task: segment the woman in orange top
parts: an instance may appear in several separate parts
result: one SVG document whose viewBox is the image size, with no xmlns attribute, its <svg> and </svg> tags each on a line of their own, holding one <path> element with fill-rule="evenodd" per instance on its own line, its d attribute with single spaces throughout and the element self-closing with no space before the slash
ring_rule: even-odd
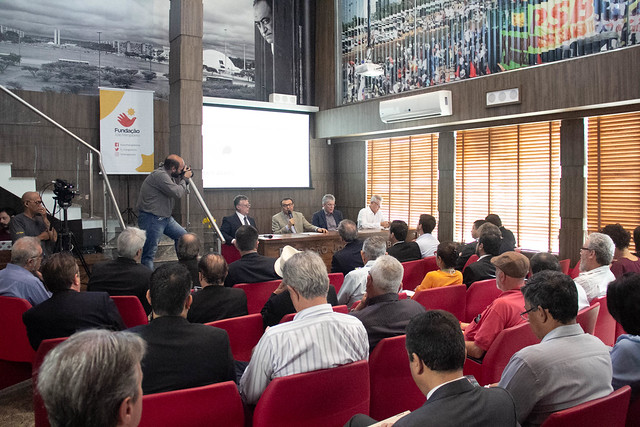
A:
<svg viewBox="0 0 640 427">
<path fill-rule="evenodd" d="M 458 255 L 457 246 L 452 242 L 443 242 L 438 245 L 436 253 L 436 263 L 440 269 L 436 271 L 432 271 L 426 274 L 421 284 L 414 290 L 417 292 L 431 288 L 462 284 L 462 273 L 454 269 Z"/>
</svg>

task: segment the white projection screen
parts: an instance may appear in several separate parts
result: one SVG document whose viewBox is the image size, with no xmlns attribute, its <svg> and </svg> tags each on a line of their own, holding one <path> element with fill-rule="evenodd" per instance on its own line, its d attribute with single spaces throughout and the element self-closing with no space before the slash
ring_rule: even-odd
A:
<svg viewBox="0 0 640 427">
<path fill-rule="evenodd" d="M 305 112 L 296 112 L 205 104 L 203 106 L 203 168 L 202 175 L 204 188 L 310 188 L 309 114 Z"/>
</svg>

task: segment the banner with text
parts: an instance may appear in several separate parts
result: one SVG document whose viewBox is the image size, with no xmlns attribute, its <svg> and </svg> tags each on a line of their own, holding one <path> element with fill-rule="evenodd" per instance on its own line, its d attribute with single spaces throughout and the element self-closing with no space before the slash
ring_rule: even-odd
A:
<svg viewBox="0 0 640 427">
<path fill-rule="evenodd" d="M 105 169 L 108 174 L 145 174 L 154 171 L 154 135 L 153 112 L 153 91 L 128 90 L 124 89 L 108 89 L 100 88 L 100 148 Z"/>
</svg>

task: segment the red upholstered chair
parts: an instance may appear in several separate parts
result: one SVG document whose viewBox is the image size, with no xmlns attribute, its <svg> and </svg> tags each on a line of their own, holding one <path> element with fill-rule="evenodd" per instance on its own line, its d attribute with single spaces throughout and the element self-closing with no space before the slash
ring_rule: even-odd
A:
<svg viewBox="0 0 640 427">
<path fill-rule="evenodd" d="M 334 368 L 275 378 L 269 384 L 257 403 L 253 416 L 253 427 L 296 427 L 300 426 L 311 427 L 342 426 L 354 415 L 358 413 L 368 414 L 370 401 L 369 372 L 367 360 L 364 360 Z"/>
<path fill-rule="evenodd" d="M 472 254 L 465 264 L 462 270 L 462 272 L 471 264 L 475 262 L 479 259 L 479 256 L 476 254 Z"/>
<path fill-rule="evenodd" d="M 402 289 L 413 290 L 421 283 L 426 273 L 425 270 L 426 265 L 423 259 L 414 261 L 410 261 L 402 263 L 404 269 L 404 273 L 402 281 Z"/>
<path fill-rule="evenodd" d="M 560 260 L 559 262 L 561 269 L 562 273 L 566 275 L 569 275 L 570 271 L 570 259 L 563 259 L 565 260 Z"/>
<path fill-rule="evenodd" d="M 406 292 L 400 292 L 398 295 L 399 300 L 408 299 L 408 296 Z"/>
<path fill-rule="evenodd" d="M 280 284 L 282 279 L 270 281 L 248 284 L 237 284 L 233 287 L 241 289 L 246 293 L 247 299 L 247 304 L 248 314 L 260 313 L 263 307 L 273 292 Z"/>
<path fill-rule="evenodd" d="M 600 308 L 597 317 L 593 334 L 594 335 L 602 340 L 605 345 L 612 346 L 615 344 L 616 336 L 616 327 L 617 323 L 608 311 L 607 302 L 607 297 L 603 296 L 592 300 L 591 304 L 600 303 Z"/>
<path fill-rule="evenodd" d="M 226 330 L 229 336 L 231 350 L 235 360 L 244 361 L 250 361 L 252 350 L 261 338 L 263 333 L 263 326 L 262 317 L 260 313 L 249 314 L 249 315 L 215 321 L 205 324 Z"/>
<path fill-rule="evenodd" d="M 465 318 L 466 294 L 467 290 L 466 285 L 453 285 L 429 289 L 416 293 L 412 298 L 423 306 L 428 310 L 435 309 L 441 309 L 452 313 L 458 320 L 463 321 Z"/>
<path fill-rule="evenodd" d="M 143 411 L 139 427 L 201 427 L 214 426 L 237 427 L 244 427 L 244 412 L 242 402 L 236 384 L 231 381 L 220 383 L 205 386 L 153 394 L 143 396 Z"/>
<path fill-rule="evenodd" d="M 577 426 L 586 427 L 593 426 L 624 427 L 631 393 L 630 386 L 625 386 L 604 397 L 589 401 L 576 406 L 553 413 L 543 422 L 542 427 L 556 427 Z"/>
<path fill-rule="evenodd" d="M 7 387 L 30 378 L 32 369 L 31 365 L 35 356 L 35 352 L 28 341 L 26 328 L 22 320 L 22 314 L 32 307 L 27 300 L 18 298 L 8 297 L 0 297 L 0 389 Z"/>
<path fill-rule="evenodd" d="M 431 257 L 427 257 L 423 258 L 424 267 L 424 271 L 425 275 L 429 272 L 438 270 L 439 268 L 436 262 L 436 256 L 429 256 Z"/>
<path fill-rule="evenodd" d="M 503 292 L 496 287 L 496 279 L 488 279 L 472 283 L 470 287 L 467 289 L 466 296 L 465 318 L 465 322 L 470 322 L 493 302 L 493 301 Z"/>
<path fill-rule="evenodd" d="M 469 358 L 466 359 L 464 366 L 464 375 L 473 375 L 481 386 L 494 383 L 499 381 L 503 371 L 512 356 L 518 351 L 527 346 L 539 343 L 540 340 L 535 336 L 528 323 L 523 323 L 501 331 L 495 339 L 486 353 L 481 363 Z"/>
<path fill-rule="evenodd" d="M 232 245 L 222 244 L 221 247 L 221 254 L 228 264 L 230 264 L 235 261 L 241 258 L 241 256 L 237 248 L 236 247 Z"/>
<path fill-rule="evenodd" d="M 333 311 L 336 312 L 346 314 L 348 313 L 348 309 L 346 305 L 336 305 L 338 306 L 333 306 Z M 298 313 L 288 313 L 280 320 L 279 324 L 284 323 L 290 321 L 292 321 L 295 316 Z"/>
<path fill-rule="evenodd" d="M 37 381 L 39 368 L 48 352 L 67 339 L 67 337 L 57 338 L 43 340 L 39 346 L 34 359 L 32 372 L 33 386 L 33 400 L 35 423 L 35 427 L 49 427 L 50 425 L 46 409 L 43 401 L 37 390 Z"/>
<path fill-rule="evenodd" d="M 344 274 L 342 273 L 329 273 L 329 283 L 334 286 L 337 295 L 344 281 Z"/>
<path fill-rule="evenodd" d="M 580 270 L 580 263 L 578 260 L 578 262 L 574 267 L 574 268 L 570 270 L 569 274 L 572 279 L 574 279 L 579 276 Z"/>
<path fill-rule="evenodd" d="M 127 328 L 129 328 L 140 325 L 148 324 L 148 318 L 140 301 L 137 297 L 128 295 L 129 296 L 111 296 L 111 298 L 114 302 Z"/>
<path fill-rule="evenodd" d="M 601 304 L 596 302 L 589 307 L 584 308 L 583 310 L 579 311 L 576 320 L 576 322 L 581 325 L 582 329 L 587 333 L 594 335 L 594 331 L 597 320 L 599 310 L 601 309 Z"/>
<path fill-rule="evenodd" d="M 415 383 L 411 375 L 407 353 L 405 346 L 405 335 L 382 339 L 371 353 L 369 359 L 369 375 L 371 391 L 370 416 L 377 420 L 385 419 L 393 415 L 409 410 L 413 411 L 421 406 L 427 400 Z"/>
</svg>

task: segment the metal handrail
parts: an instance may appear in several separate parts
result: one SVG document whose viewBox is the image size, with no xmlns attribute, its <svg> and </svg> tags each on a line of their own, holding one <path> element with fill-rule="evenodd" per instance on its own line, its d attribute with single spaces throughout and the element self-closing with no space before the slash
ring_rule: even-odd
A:
<svg viewBox="0 0 640 427">
<path fill-rule="evenodd" d="M 115 213 L 122 229 L 127 229 L 120 212 L 119 208 L 106 172 L 103 165 L 101 152 L 71 132 L 48 116 L 0 84 L 0 89 L 12 97 L 17 101 L 62 131 L 70 136 L 98 156 L 98 164 L 103 177 L 106 188 L 109 195 L 115 208 Z M 104 208 L 104 220 L 106 220 L 106 205 Z M 92 195 L 93 189 L 89 189 Z"/>
<path fill-rule="evenodd" d="M 190 189 L 195 195 L 195 196 L 210 222 L 219 238 L 218 243 L 218 253 L 221 253 L 221 249 L 220 245 L 227 242 L 226 241 L 219 228 L 216 221 L 208 208 L 195 184 L 189 177 L 185 180 L 190 184 Z"/>
</svg>

